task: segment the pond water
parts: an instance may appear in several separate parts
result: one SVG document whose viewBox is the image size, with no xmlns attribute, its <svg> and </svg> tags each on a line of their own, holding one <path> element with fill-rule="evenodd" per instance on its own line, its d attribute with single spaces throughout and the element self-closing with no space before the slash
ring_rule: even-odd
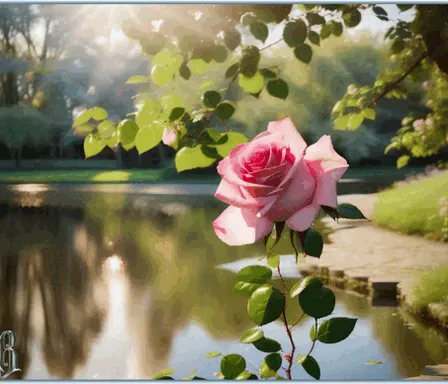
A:
<svg viewBox="0 0 448 384">
<path fill-rule="evenodd" d="M 241 266 L 260 262 L 263 251 L 260 246 L 228 247 L 217 239 L 210 225 L 224 206 L 208 198 L 165 200 L 144 198 L 131 195 L 94 193 L 56 198 L 38 194 L 23 196 L 0 207 L 0 275 L 1 295 L 0 330 L 10 329 L 16 334 L 19 365 L 22 370 L 14 378 L 35 379 L 67 378 L 82 379 L 144 379 L 165 368 L 174 368 L 176 378 L 183 378 L 196 368 L 196 375 L 211 378 L 219 369 L 220 359 L 203 359 L 208 352 L 241 353 L 249 362 L 248 369 L 255 371 L 265 355 L 252 346 L 238 343 L 244 331 L 254 326 L 246 312 L 247 297 L 232 292 L 234 276 Z M 372 307 L 366 298 L 336 290 L 337 304 L 334 315 L 359 318 L 353 334 L 343 342 L 333 345 L 318 344 L 313 355 L 321 365 L 322 379 L 341 380 L 397 379 L 420 374 L 425 365 L 440 363 L 448 358 L 448 343 L 442 336 L 416 322 L 394 307 Z M 306 319 L 294 328 L 293 333 L 299 353 L 306 353 L 310 347 L 309 330 L 313 321 Z M 264 327 L 266 336 L 277 338 L 287 352 L 289 344 L 281 323 L 272 323 Z M 281 257 L 288 286 L 296 282 L 291 278 L 299 276 L 290 255 Z M 297 300 L 289 300 L 287 315 L 291 322 L 300 317 L 301 313 Z M 293 374 L 294 379 L 310 379 L 300 366 L 294 366 Z M 24 203 L 35 207 L 19 208 L 20 199 Z M 365 364 L 371 360 L 377 360 L 383 364 Z M 326 233 L 326 240 L 331 241 L 331 234 Z"/>
</svg>

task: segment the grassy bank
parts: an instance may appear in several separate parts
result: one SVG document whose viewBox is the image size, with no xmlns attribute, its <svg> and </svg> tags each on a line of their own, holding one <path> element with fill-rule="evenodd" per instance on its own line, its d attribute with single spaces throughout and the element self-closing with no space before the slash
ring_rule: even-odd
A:
<svg viewBox="0 0 448 384">
<path fill-rule="evenodd" d="M 415 285 L 413 293 L 415 298 L 415 303 L 416 309 L 422 309 L 428 306 L 428 304 L 435 303 L 443 303 L 448 304 L 448 266 L 442 266 L 433 269 L 433 270 L 422 275 Z"/>
<path fill-rule="evenodd" d="M 373 222 L 378 226 L 402 233 L 412 235 L 420 235 L 436 239 L 435 233 L 440 235 L 442 229 L 444 220 L 440 213 L 440 207 L 439 203 L 441 198 L 448 195 L 448 172 L 444 172 L 434 176 L 430 177 L 381 192 L 378 199 L 373 212 Z"/>
</svg>

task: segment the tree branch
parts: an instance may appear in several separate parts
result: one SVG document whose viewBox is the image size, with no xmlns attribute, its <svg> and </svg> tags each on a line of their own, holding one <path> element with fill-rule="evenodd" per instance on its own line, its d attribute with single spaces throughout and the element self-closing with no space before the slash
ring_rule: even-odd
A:
<svg viewBox="0 0 448 384">
<path fill-rule="evenodd" d="M 401 82 L 416 68 L 420 65 L 423 60 L 429 56 L 428 51 L 424 51 L 409 68 L 396 79 L 394 81 L 390 82 L 385 86 L 383 91 L 372 100 L 369 104 L 370 105 L 374 105 L 382 98 L 388 93 L 392 90 Z"/>
</svg>

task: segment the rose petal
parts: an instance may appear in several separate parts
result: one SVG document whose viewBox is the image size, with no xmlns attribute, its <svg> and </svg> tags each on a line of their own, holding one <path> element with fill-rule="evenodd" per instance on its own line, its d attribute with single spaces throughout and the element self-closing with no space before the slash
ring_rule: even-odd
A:
<svg viewBox="0 0 448 384">
<path fill-rule="evenodd" d="M 212 224 L 216 234 L 220 240 L 231 246 L 235 246 L 251 244 L 266 236 L 271 232 L 273 224 L 272 222 L 265 218 L 258 218 L 254 212 L 248 209 L 232 207 L 228 207 Z"/>
<path fill-rule="evenodd" d="M 320 206 L 316 204 L 311 204 L 300 210 L 293 215 L 286 221 L 286 225 L 291 229 L 298 231 L 304 231 L 311 227 L 311 226 L 318 216 L 320 208 Z"/>
<path fill-rule="evenodd" d="M 338 180 L 340 179 L 348 167 L 347 161 L 336 152 L 332 144 L 331 137 L 328 135 L 324 135 L 314 144 L 308 147 L 305 154 L 304 159 L 308 164 L 314 177 L 319 177 L 329 172 L 335 172 L 334 177 Z"/>
<path fill-rule="evenodd" d="M 269 123 L 267 131 L 273 133 L 280 133 L 285 136 L 286 142 L 289 146 L 293 155 L 296 157 L 302 158 L 307 145 L 293 123 L 290 118 L 285 118 L 280 120 Z"/>
<path fill-rule="evenodd" d="M 279 195 L 278 199 L 275 205 L 266 215 L 271 221 L 282 221 L 287 219 L 298 210 L 311 203 L 316 185 L 315 179 L 313 177 L 304 162 L 300 162 L 295 169 L 295 172 L 289 184 L 285 184 L 283 190 L 280 189 L 278 193 Z"/>
<path fill-rule="evenodd" d="M 275 200 L 276 196 L 262 197 L 257 198 L 252 196 L 243 188 L 238 187 L 233 185 L 229 183 L 224 179 L 222 179 L 215 194 L 215 197 L 229 204 L 237 207 L 256 208 L 263 206 Z"/>
<path fill-rule="evenodd" d="M 323 175 L 316 180 L 317 185 L 316 187 L 316 191 L 314 196 L 313 203 L 330 207 L 337 208 L 337 191 L 336 184 L 339 179 L 340 169 L 339 169 Z"/>
</svg>

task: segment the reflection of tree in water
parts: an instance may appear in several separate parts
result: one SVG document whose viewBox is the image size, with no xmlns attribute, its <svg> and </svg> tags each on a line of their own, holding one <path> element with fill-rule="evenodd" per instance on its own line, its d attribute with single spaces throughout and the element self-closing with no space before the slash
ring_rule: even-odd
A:
<svg viewBox="0 0 448 384">
<path fill-rule="evenodd" d="M 71 378 L 77 367 L 86 362 L 92 341 L 100 332 L 105 315 L 100 303 L 104 301 L 104 297 L 99 297 L 99 280 L 103 255 L 100 245 L 87 234 L 77 214 L 46 208 L 20 210 L 11 213 L 1 219 L 1 240 L 1 277 L 2 306 L 1 329 L 12 329 L 16 333 L 19 355 L 19 363 L 22 369 L 21 377 L 25 376 L 29 365 L 28 349 L 33 339 L 40 340 L 44 357 L 49 373 L 60 378 Z"/>
</svg>

